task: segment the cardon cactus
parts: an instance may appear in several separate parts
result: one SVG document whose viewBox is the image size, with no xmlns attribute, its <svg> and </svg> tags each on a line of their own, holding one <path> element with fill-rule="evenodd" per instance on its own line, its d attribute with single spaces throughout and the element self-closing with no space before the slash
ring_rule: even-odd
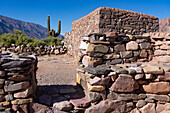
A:
<svg viewBox="0 0 170 113">
<path fill-rule="evenodd" d="M 59 19 L 58 24 L 58 30 L 56 34 L 55 33 L 56 38 L 59 34 L 60 36 L 61 28 L 61 21 Z"/>
<path fill-rule="evenodd" d="M 47 21 L 47 36 L 50 36 L 50 16 L 48 14 Z"/>
<path fill-rule="evenodd" d="M 56 36 L 60 35 L 61 29 L 61 21 L 59 19 L 58 24 L 58 29 L 57 33 L 54 32 L 56 31 L 52 29 L 51 31 L 50 28 L 50 16 L 48 14 L 47 21 L 47 38 L 49 36 L 58 37 Z"/>
</svg>

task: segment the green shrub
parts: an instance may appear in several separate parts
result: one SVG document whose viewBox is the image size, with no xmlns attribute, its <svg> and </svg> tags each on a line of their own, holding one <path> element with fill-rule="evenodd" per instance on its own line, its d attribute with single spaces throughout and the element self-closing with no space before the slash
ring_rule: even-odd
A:
<svg viewBox="0 0 170 113">
<path fill-rule="evenodd" d="M 15 44 L 17 46 L 23 45 L 26 46 L 28 44 L 33 47 L 35 47 L 39 45 L 57 45 L 57 46 L 61 44 L 62 39 L 59 39 L 55 37 L 47 37 L 47 39 L 42 39 L 40 40 L 36 38 L 35 39 L 31 37 L 29 37 L 25 34 L 18 30 L 14 30 L 14 34 L 10 33 L 8 33 L 0 34 L 0 42 L 1 46 L 3 44 L 9 46 L 13 44 Z"/>
</svg>

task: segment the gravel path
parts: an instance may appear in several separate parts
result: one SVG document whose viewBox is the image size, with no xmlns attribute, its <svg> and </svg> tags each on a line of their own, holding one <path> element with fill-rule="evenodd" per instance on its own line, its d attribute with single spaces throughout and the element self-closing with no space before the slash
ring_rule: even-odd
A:
<svg viewBox="0 0 170 113">
<path fill-rule="evenodd" d="M 38 68 L 37 75 L 38 85 L 70 85 L 76 85 L 76 69 L 77 65 L 74 59 L 72 58 L 71 58 L 65 54 L 64 55 L 50 56 L 51 57 L 47 56 L 38 57 Z"/>
</svg>

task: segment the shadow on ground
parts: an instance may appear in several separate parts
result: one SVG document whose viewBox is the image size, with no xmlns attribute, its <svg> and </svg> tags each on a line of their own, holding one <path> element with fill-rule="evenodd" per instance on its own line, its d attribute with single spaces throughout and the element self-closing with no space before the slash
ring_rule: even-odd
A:
<svg viewBox="0 0 170 113">
<path fill-rule="evenodd" d="M 53 105 L 55 102 L 68 101 L 71 99 L 77 99 L 85 97 L 83 90 L 78 84 L 77 86 L 71 85 L 46 85 L 42 86 L 37 86 L 37 90 L 36 94 L 37 98 L 36 102 L 49 106 L 53 106 Z"/>
</svg>

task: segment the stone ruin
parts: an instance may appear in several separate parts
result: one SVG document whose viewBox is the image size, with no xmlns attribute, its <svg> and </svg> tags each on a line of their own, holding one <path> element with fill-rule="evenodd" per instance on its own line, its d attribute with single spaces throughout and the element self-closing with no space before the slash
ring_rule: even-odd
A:
<svg viewBox="0 0 170 113">
<path fill-rule="evenodd" d="M 83 106 L 77 106 L 85 109 L 85 113 L 109 113 L 113 112 L 122 113 L 166 113 L 170 111 L 170 48 L 169 37 L 161 37 L 137 35 L 132 35 L 126 36 L 111 34 L 106 36 L 99 34 L 93 34 L 88 37 L 82 37 L 81 40 L 82 40 L 79 48 L 80 50 L 78 61 L 79 61 L 79 68 L 77 68 L 77 83 L 82 86 L 86 95 L 87 100 L 90 100 Z M 73 106 L 77 104 L 73 102 Z"/>
<path fill-rule="evenodd" d="M 81 110 L 86 113 L 166 113 L 170 112 L 170 33 L 153 33 L 159 30 L 159 21 L 157 17 L 152 16 L 139 13 L 111 8 L 102 7 L 97 9 L 86 16 L 72 23 L 72 31 L 65 34 L 67 47 L 68 47 L 68 54 L 76 58 L 78 62 L 77 75 L 77 82 L 84 90 L 86 96 L 84 98 L 70 101 L 74 105 L 75 109 Z"/>
<path fill-rule="evenodd" d="M 80 38 L 84 36 L 87 36 L 92 33 L 100 33 L 113 32 L 117 32 L 120 34 L 124 34 L 126 33 L 135 35 L 140 34 L 140 35 L 144 33 L 153 32 L 159 31 L 159 21 L 157 17 L 140 13 L 135 12 L 131 11 L 124 10 L 113 8 L 101 7 L 99 8 L 87 15 L 77 20 L 72 23 L 72 31 L 65 34 L 65 40 L 68 50 L 68 54 L 69 54 L 75 57 L 78 56 L 78 47 L 80 44 Z"/>
<path fill-rule="evenodd" d="M 37 64 L 37 60 L 35 56 L 31 55 L 25 56 L 26 55 L 21 55 L 11 54 L 8 52 L 3 52 L 1 56 L 0 54 L 0 112 L 3 113 L 31 113 L 29 109 L 30 104 L 36 99 L 36 94 L 35 96 L 36 88 L 36 76 Z"/>
<path fill-rule="evenodd" d="M 77 77 L 77 86 L 81 86 L 85 94 L 81 99 L 79 95 L 71 97 L 68 93 L 75 94 L 75 89 L 68 87 L 59 87 L 55 90 L 49 87 L 43 88 L 39 88 L 40 93 L 47 92 L 58 97 L 62 95 L 67 97 L 68 101 L 56 100 L 56 102 L 52 108 L 34 103 L 37 99 L 36 94 L 38 92 L 36 82 L 37 58 L 32 55 L 26 55 L 4 52 L 0 53 L 0 112 L 5 113 L 46 113 L 44 112 L 53 113 L 100 113 L 166 113 L 170 112 L 170 33 L 150 33 L 157 31 L 159 27 L 158 22 L 158 18 L 156 17 L 134 12 L 121 10 L 113 8 L 103 8 L 98 8 L 98 9 L 86 16 L 74 22 L 73 25 L 72 31 L 66 34 L 66 43 L 68 47 L 68 53 L 73 56 L 77 56 L 78 65 L 76 77 Z M 43 104 L 48 103 L 49 97 L 47 94 L 44 101 L 44 94 L 39 97 Z"/>
</svg>

